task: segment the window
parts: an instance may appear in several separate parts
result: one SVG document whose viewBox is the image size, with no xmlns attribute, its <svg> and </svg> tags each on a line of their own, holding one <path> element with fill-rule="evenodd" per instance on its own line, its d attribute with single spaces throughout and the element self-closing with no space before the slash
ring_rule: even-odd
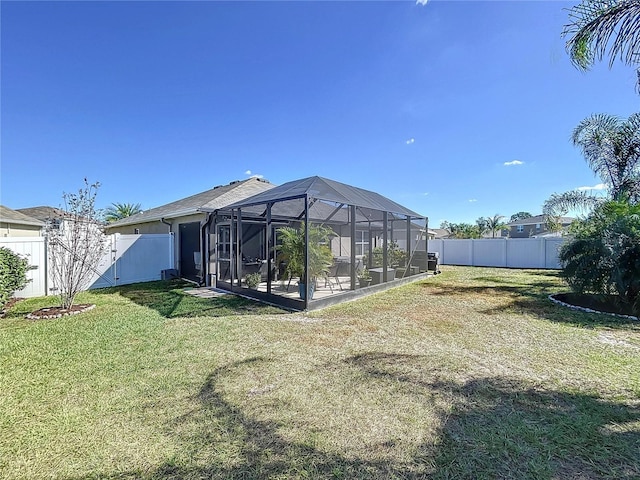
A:
<svg viewBox="0 0 640 480">
<path fill-rule="evenodd" d="M 47 219 L 47 226 L 52 230 L 60 230 L 61 228 L 61 220 L 56 218 L 52 219 Z"/>
<path fill-rule="evenodd" d="M 522 225 L 517 225 L 517 232 L 522 233 L 524 230 L 524 226 Z"/>
<path fill-rule="evenodd" d="M 138 228 L 134 228 L 134 234 L 140 234 L 140 232 Z"/>
<path fill-rule="evenodd" d="M 364 230 L 357 230 L 356 233 L 356 255 L 363 255 L 369 253 L 369 232 Z"/>
<path fill-rule="evenodd" d="M 536 224 L 536 230 L 540 230 L 541 228 L 541 224 Z"/>
</svg>

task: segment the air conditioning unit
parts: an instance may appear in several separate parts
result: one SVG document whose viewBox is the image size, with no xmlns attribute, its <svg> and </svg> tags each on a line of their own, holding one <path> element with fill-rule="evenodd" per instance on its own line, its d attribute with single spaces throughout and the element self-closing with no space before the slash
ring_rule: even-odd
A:
<svg viewBox="0 0 640 480">
<path fill-rule="evenodd" d="M 178 278 L 178 270 L 176 269 L 166 269 L 161 271 L 161 279 L 164 280 L 168 280 L 176 278 Z"/>
</svg>

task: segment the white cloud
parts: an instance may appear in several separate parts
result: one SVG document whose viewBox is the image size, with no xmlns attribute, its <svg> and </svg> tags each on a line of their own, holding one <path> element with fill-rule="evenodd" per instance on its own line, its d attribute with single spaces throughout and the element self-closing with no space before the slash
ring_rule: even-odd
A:
<svg viewBox="0 0 640 480">
<path fill-rule="evenodd" d="M 523 161 L 515 160 L 508 162 L 504 162 L 504 166 L 514 166 L 523 165 L 524 163 Z"/>
<path fill-rule="evenodd" d="M 429 192 L 424 192 L 423 194 L 424 196 L 428 196 L 429 194 Z"/>
<path fill-rule="evenodd" d="M 576 190 L 580 191 L 599 190 L 606 190 L 607 188 L 606 184 L 601 183 L 593 186 L 582 186 L 577 188 Z"/>
<path fill-rule="evenodd" d="M 246 169 L 245 174 L 249 176 L 249 178 L 257 178 L 262 179 L 263 177 L 263 175 L 261 174 L 254 174 L 251 170 L 247 170 Z"/>
<path fill-rule="evenodd" d="M 468 201 L 471 203 L 477 202 L 477 199 L 469 199 Z"/>
<path fill-rule="evenodd" d="M 423 5 L 423 6 L 427 4 L 429 0 L 416 0 L 416 4 L 419 5 Z"/>
<path fill-rule="evenodd" d="M 404 142 L 408 145 L 415 143 L 415 139 L 413 138 L 411 138 L 405 141 L 407 142 Z"/>
</svg>

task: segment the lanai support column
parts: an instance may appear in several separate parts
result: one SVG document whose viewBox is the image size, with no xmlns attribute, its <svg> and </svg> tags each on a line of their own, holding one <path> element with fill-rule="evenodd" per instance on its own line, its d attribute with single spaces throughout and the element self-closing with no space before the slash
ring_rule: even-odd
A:
<svg viewBox="0 0 640 480">
<path fill-rule="evenodd" d="M 409 276 L 412 274 L 410 269 L 411 265 L 412 257 L 412 251 L 411 244 L 412 240 L 411 233 L 411 217 L 407 215 L 406 228 L 406 257 L 405 274 L 402 276 L 405 277 Z"/>
<path fill-rule="evenodd" d="M 425 258 L 427 258 L 427 273 L 428 271 L 428 241 L 429 243 L 428 234 L 428 230 L 429 220 L 427 216 L 425 219 Z"/>
<path fill-rule="evenodd" d="M 237 243 L 236 253 L 237 271 L 237 286 L 240 287 L 242 286 L 243 271 L 242 254 L 241 248 L 242 244 L 242 229 L 243 231 L 242 222 L 242 215 L 240 207 L 238 210 L 238 217 L 236 225 L 237 229 L 237 237 L 236 235 Z"/>
<path fill-rule="evenodd" d="M 235 242 L 236 242 L 236 230 L 235 213 L 235 209 L 231 209 L 231 217 L 229 233 L 230 233 L 229 244 L 230 250 L 229 254 L 230 270 L 230 281 L 231 289 L 233 289 L 236 273 L 236 258 L 234 253 L 237 250 Z"/>
<path fill-rule="evenodd" d="M 271 212 L 273 203 L 267 203 L 266 219 L 267 251 L 267 293 L 271 295 L 272 271 L 272 257 L 271 252 L 274 251 L 274 240 L 273 238 Z"/>
<path fill-rule="evenodd" d="M 388 281 L 387 276 L 387 271 L 388 257 L 387 253 L 388 245 L 388 212 L 384 211 L 383 214 L 383 257 L 382 261 L 383 265 L 383 271 L 382 280 L 384 284 Z"/>
<path fill-rule="evenodd" d="M 355 205 L 350 205 L 350 224 L 351 246 L 351 265 L 350 270 L 351 290 L 356 290 L 356 209 Z"/>
<path fill-rule="evenodd" d="M 310 285 L 309 268 L 309 257 L 308 253 L 309 241 L 309 228 L 310 226 L 308 221 L 309 219 L 309 201 L 308 196 L 304 196 L 305 203 L 304 215 L 305 221 L 305 246 L 304 265 L 305 265 L 303 277 L 305 287 L 306 291 L 304 297 L 304 309 L 307 310 L 309 303 L 309 294 L 311 289 Z"/>
</svg>

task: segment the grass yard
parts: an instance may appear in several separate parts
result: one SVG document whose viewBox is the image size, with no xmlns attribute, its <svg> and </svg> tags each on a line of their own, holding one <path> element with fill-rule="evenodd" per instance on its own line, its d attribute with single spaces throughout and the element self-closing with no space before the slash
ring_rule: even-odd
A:
<svg viewBox="0 0 640 480">
<path fill-rule="evenodd" d="M 640 322 L 567 310 L 548 301 L 547 294 L 566 290 L 554 272 L 444 266 L 442 275 L 312 314 L 289 313 L 231 296 L 207 300 L 186 295 L 178 283 L 156 282 L 82 294 L 77 302 L 98 304 L 94 310 L 77 316 L 33 322 L 23 318 L 26 313 L 52 303 L 44 298 L 20 301 L 0 323 L 0 477 L 25 479 L 154 478 L 276 479 L 535 478 L 543 479 L 640 478 Z"/>
</svg>

